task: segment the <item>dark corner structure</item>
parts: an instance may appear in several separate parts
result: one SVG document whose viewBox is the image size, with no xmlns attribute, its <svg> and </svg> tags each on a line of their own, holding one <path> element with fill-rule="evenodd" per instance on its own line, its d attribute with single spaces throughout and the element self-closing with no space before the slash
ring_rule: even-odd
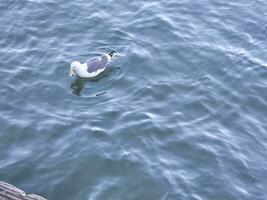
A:
<svg viewBox="0 0 267 200">
<path fill-rule="evenodd" d="M 40 196 L 33 194 L 27 194 L 23 191 L 19 189 L 14 186 L 4 182 L 0 181 L 0 200 L 48 200 Z"/>
</svg>

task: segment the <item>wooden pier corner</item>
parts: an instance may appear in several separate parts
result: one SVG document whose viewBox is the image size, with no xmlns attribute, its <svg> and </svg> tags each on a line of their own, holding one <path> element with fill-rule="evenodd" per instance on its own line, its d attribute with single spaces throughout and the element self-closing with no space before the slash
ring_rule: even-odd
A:
<svg viewBox="0 0 267 200">
<path fill-rule="evenodd" d="M 33 194 L 27 194 L 23 191 L 10 184 L 0 181 L 0 200 L 48 200 L 40 196 Z"/>
</svg>

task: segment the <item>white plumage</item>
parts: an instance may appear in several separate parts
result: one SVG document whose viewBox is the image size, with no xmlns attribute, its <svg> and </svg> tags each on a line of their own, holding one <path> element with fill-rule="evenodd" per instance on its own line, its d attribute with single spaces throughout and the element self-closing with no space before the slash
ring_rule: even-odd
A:
<svg viewBox="0 0 267 200">
<path fill-rule="evenodd" d="M 94 58 L 89 60 L 84 63 L 79 63 L 81 62 L 77 61 L 72 62 L 70 68 L 69 72 L 69 76 L 77 75 L 78 77 L 85 78 L 92 78 L 98 75 L 105 70 L 115 53 L 115 51 L 113 51 L 108 54 L 105 54 L 99 57 Z"/>
</svg>

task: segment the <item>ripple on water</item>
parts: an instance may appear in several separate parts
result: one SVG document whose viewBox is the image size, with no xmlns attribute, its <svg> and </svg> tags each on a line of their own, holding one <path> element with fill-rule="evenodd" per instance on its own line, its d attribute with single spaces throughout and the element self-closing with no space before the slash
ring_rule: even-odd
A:
<svg viewBox="0 0 267 200">
<path fill-rule="evenodd" d="M 264 11 L 267 4 L 263 1 L 240 2 L 214 1 L 166 1 L 162 2 L 148 1 L 143 2 L 95 1 L 88 2 L 80 1 L 70 2 L 62 1 L 24 0 L 26 1 L 0 1 L 0 23 L 2 28 L 0 46 L 0 109 L 0 179 L 17 185 L 27 191 L 43 195 L 49 199 L 232 199 L 264 199 L 266 182 L 262 177 L 266 177 L 266 106 L 267 102 L 266 89 L 266 69 Z M 85 61 L 89 57 L 93 57 L 114 49 L 118 52 L 110 68 L 96 81 L 84 81 L 67 78 L 70 63 L 75 60 Z"/>
</svg>

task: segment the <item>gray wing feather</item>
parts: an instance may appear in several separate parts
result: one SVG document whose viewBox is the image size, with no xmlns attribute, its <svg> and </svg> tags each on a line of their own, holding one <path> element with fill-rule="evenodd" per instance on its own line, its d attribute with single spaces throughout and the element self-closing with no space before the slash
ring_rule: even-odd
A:
<svg viewBox="0 0 267 200">
<path fill-rule="evenodd" d="M 106 68 L 109 62 L 108 57 L 105 55 L 103 55 L 103 56 L 91 59 L 91 60 L 86 61 L 87 67 L 88 74 L 89 73 L 91 73 L 100 69 Z"/>
</svg>

